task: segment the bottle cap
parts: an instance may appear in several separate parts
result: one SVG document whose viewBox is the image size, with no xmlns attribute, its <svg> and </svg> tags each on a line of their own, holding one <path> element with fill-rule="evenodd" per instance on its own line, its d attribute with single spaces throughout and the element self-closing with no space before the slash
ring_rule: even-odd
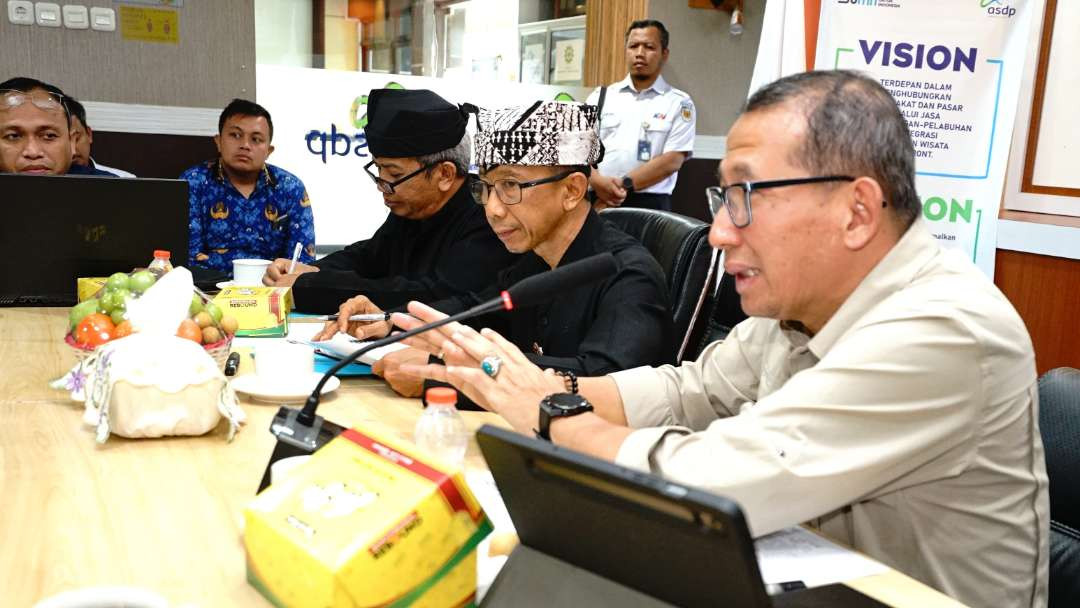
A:
<svg viewBox="0 0 1080 608">
<path fill-rule="evenodd" d="M 446 387 L 435 387 L 427 390 L 426 395 L 426 400 L 428 404 L 442 404 L 455 405 L 457 400 L 457 393 L 454 389 Z"/>
<path fill-rule="evenodd" d="M 171 256 L 170 251 L 164 250 L 155 250 L 153 254 L 155 258 L 163 257 L 164 258 L 170 258 Z"/>
</svg>

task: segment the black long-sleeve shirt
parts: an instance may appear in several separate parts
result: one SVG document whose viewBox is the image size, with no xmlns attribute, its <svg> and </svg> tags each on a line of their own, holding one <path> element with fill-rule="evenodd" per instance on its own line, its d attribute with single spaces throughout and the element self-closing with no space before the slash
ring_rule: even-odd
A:
<svg viewBox="0 0 1080 608">
<path fill-rule="evenodd" d="M 590 211 L 586 221 L 558 264 L 563 265 L 603 252 L 612 252 L 619 266 L 616 274 L 602 281 L 559 294 L 545 304 L 485 315 L 468 322 L 473 327 L 488 327 L 498 332 L 516 345 L 539 367 L 573 372 L 581 376 L 596 376 L 639 366 L 672 363 L 677 353 L 664 272 L 643 244 Z M 529 252 L 500 274 L 497 283 L 481 293 L 455 297 L 432 305 L 450 315 L 492 298 L 517 281 L 551 269 L 541 257 Z"/>
<path fill-rule="evenodd" d="M 390 215 L 370 239 L 357 242 L 314 263 L 321 271 L 299 274 L 293 288 L 295 307 L 300 312 L 324 314 L 337 312 L 341 303 L 355 295 L 364 295 L 383 310 L 399 308 L 411 300 L 430 302 L 484 289 L 493 284 L 499 272 L 513 263 L 519 257 L 508 252 L 487 223 L 482 208 L 473 201 L 467 180 L 438 212 L 425 220 L 412 220 Z"/>
</svg>

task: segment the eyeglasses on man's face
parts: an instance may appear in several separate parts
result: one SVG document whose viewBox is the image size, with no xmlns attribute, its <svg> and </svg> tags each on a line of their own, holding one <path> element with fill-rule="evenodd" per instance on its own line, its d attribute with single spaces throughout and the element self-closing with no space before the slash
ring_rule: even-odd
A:
<svg viewBox="0 0 1080 608">
<path fill-rule="evenodd" d="M 365 171 L 373 181 L 379 191 L 385 194 L 394 194 L 396 187 L 426 170 L 438 164 L 434 163 L 425 164 L 416 170 L 392 182 L 384 179 L 371 172 L 370 167 L 377 162 L 373 159 L 364 166 Z M 380 169 L 376 166 L 376 170 Z"/>
<path fill-rule="evenodd" d="M 842 181 L 849 182 L 854 181 L 855 177 L 838 175 L 829 175 L 766 181 L 748 182 L 741 182 L 723 186 L 706 187 L 706 193 L 709 210 L 712 217 L 719 213 L 721 208 L 725 208 L 734 226 L 738 228 L 744 228 L 752 222 L 752 193 L 758 190 L 815 183 L 834 182 Z"/>
<path fill-rule="evenodd" d="M 42 110 L 51 111 L 58 110 L 63 112 L 63 95 L 41 90 L 33 90 L 29 92 L 24 92 L 11 89 L 4 89 L 0 91 L 0 110 L 8 110 L 16 108 L 29 101 Z"/>
<path fill-rule="evenodd" d="M 493 189 L 501 204 L 514 205 L 520 203 L 522 199 L 522 191 L 527 188 L 560 181 L 573 174 L 581 171 L 577 169 L 572 169 L 544 178 L 523 182 L 513 179 L 496 179 L 491 184 L 479 178 L 474 179 L 471 185 L 471 190 L 474 198 L 479 205 L 486 205 L 490 194 Z"/>
</svg>

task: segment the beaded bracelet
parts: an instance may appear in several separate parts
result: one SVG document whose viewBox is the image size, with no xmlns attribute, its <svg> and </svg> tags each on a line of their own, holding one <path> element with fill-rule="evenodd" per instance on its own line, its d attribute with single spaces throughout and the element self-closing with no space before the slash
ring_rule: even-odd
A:
<svg viewBox="0 0 1080 608">
<path fill-rule="evenodd" d="M 555 373 L 563 378 L 566 386 L 567 391 L 573 394 L 578 394 L 579 390 L 577 377 L 575 373 L 571 371 L 558 371 Z"/>
</svg>

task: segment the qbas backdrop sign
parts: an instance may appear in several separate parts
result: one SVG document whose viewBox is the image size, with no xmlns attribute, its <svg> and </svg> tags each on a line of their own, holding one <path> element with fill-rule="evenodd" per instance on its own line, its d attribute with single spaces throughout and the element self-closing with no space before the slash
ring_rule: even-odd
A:
<svg viewBox="0 0 1080 608">
<path fill-rule="evenodd" d="M 258 102 L 270 111 L 274 123 L 273 152 L 268 161 L 297 175 L 305 184 L 312 201 L 317 245 L 344 245 L 369 237 L 385 219 L 387 212 L 380 194 L 363 169 L 371 159 L 364 134 L 367 97 L 372 89 L 385 88 L 430 89 L 454 104 L 468 102 L 484 108 L 530 104 L 537 100 L 584 100 L 592 89 L 489 81 L 450 80 L 406 75 L 355 72 L 263 65 L 258 65 L 256 70 Z M 476 122 L 470 121 L 470 132 Z"/>
<path fill-rule="evenodd" d="M 997 222 L 1027 43 L 1033 22 L 1031 3 L 1025 0 L 826 0 L 822 2 L 815 66 L 819 69 L 854 69 L 877 78 L 894 97 L 908 123 L 916 154 L 917 187 L 923 204 L 923 216 L 935 237 L 943 244 L 964 251 L 988 276 L 993 277 Z"/>
</svg>

